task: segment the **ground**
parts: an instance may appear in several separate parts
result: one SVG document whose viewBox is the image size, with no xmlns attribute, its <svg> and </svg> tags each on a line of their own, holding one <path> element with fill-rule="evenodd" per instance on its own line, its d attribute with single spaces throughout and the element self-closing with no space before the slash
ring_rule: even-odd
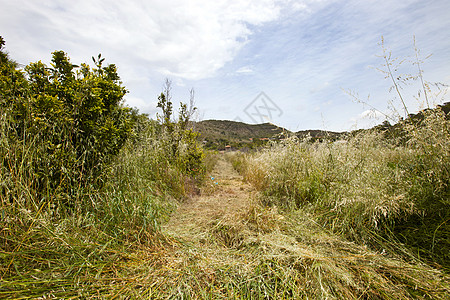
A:
<svg viewBox="0 0 450 300">
<path fill-rule="evenodd" d="M 201 243 L 214 228 L 218 224 L 236 225 L 236 221 L 240 220 L 251 205 L 256 192 L 250 185 L 243 182 L 242 178 L 232 167 L 230 163 L 223 159 L 219 159 L 214 170 L 210 175 L 208 182 L 201 190 L 200 195 L 194 196 L 186 200 L 173 215 L 171 219 L 163 228 L 164 233 L 186 243 L 191 243 L 196 244 Z"/>
</svg>

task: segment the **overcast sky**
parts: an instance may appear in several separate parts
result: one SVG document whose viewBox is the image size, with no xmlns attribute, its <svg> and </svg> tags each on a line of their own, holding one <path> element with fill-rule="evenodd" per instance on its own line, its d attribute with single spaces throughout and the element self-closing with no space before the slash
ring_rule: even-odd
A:
<svg viewBox="0 0 450 300">
<path fill-rule="evenodd" d="M 370 126 L 383 121 L 382 112 L 389 115 L 388 105 L 390 99 L 399 105 L 394 93 L 389 93 L 390 82 L 377 69 L 383 65 L 381 41 L 383 35 L 386 47 L 392 51 L 392 57 L 407 59 L 397 71 L 401 73 L 417 73 L 417 65 L 412 65 L 407 60 L 415 58 L 413 35 L 423 58 L 432 54 L 421 66 L 424 70 L 424 78 L 430 82 L 450 83 L 450 0 L 417 1 L 413 0 L 350 0 L 344 1 L 322 0 L 219 0 L 211 1 L 189 0 L 79 0 L 75 1 L 53 0 L 0 0 L 0 34 L 6 41 L 6 48 L 12 58 L 23 65 L 40 60 L 48 64 L 54 50 L 66 51 L 75 65 L 84 62 L 92 64 L 91 57 L 101 53 L 108 63 L 116 63 L 123 83 L 129 91 L 126 97 L 127 104 L 155 116 L 157 96 L 161 92 L 165 77 L 173 81 L 173 102 L 189 101 L 189 90 L 194 87 L 199 119 L 218 119 L 239 120 L 249 123 L 271 122 L 294 131 L 306 129 L 321 129 L 341 131 Z M 402 90 L 411 112 L 420 109 L 422 100 L 416 100 L 413 95 L 420 89 L 420 85 L 412 84 Z M 344 90 L 356 93 L 369 105 L 356 104 Z M 370 106 L 382 111 L 378 120 L 368 118 Z M 434 105 L 450 100 L 447 94 L 443 100 L 441 95 L 434 99 Z"/>
</svg>

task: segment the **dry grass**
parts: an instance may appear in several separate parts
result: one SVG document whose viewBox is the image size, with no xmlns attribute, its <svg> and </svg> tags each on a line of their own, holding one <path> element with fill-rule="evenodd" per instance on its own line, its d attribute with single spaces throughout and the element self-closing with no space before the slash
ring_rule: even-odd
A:
<svg viewBox="0 0 450 300">
<path fill-rule="evenodd" d="M 309 210 L 325 224 L 336 232 L 345 233 L 353 239 L 367 240 L 374 232 L 382 230 L 393 230 L 393 226 L 400 225 L 417 217 L 419 222 L 436 219 L 436 224 L 429 224 L 428 232 L 443 230 L 448 218 L 448 189 L 450 157 L 449 146 L 449 122 L 442 114 L 432 112 L 426 117 L 420 126 L 406 127 L 401 136 L 402 142 L 398 144 L 394 141 L 387 141 L 383 134 L 375 131 L 362 134 L 339 143 L 313 143 L 291 139 L 276 145 L 251 157 L 244 158 L 244 167 L 240 167 L 247 181 L 265 194 L 264 201 L 267 205 L 275 205 L 291 210 L 300 208 Z M 429 243 L 427 252 L 430 248 L 449 247 L 442 238 L 440 246 Z"/>
<path fill-rule="evenodd" d="M 444 299 L 449 296 L 448 279 L 441 272 L 421 264 L 409 263 L 400 258 L 374 251 L 346 240 L 314 222 L 314 218 L 305 212 L 283 213 L 275 207 L 263 207 L 260 203 L 256 191 L 241 181 L 238 175 L 231 170 L 231 165 L 221 158 L 212 176 L 219 185 L 215 185 L 215 192 L 199 196 L 182 205 L 163 229 L 164 235 L 174 237 L 173 249 L 167 252 L 163 268 L 167 270 L 155 277 L 155 281 L 164 283 L 151 291 L 151 297 L 158 298 L 226 299 L 233 298 L 256 299 L 297 299 L 301 298 L 338 299 L 398 299 L 427 298 Z"/>
</svg>

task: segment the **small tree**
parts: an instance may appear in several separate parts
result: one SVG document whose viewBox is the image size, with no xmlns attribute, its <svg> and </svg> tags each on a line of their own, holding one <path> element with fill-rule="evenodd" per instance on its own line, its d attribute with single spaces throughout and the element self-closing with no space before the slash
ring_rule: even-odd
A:
<svg viewBox="0 0 450 300">
<path fill-rule="evenodd" d="M 171 81 L 166 79 L 163 91 L 158 98 L 158 107 L 162 109 L 162 115 L 158 117 L 162 127 L 163 135 L 163 139 L 167 144 L 168 152 L 168 156 L 171 162 L 176 164 L 183 173 L 191 175 L 204 174 L 204 169 L 203 164 L 204 154 L 203 150 L 197 141 L 198 133 L 194 132 L 193 128 L 189 127 L 191 118 L 196 110 L 194 103 L 194 90 L 190 91 L 190 105 L 180 102 L 180 108 L 178 112 L 178 121 L 174 122 L 172 115 L 171 85 Z"/>
</svg>

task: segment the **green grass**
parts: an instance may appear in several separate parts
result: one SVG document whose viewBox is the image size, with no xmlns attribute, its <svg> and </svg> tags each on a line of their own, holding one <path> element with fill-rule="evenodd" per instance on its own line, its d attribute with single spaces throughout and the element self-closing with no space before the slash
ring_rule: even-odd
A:
<svg viewBox="0 0 450 300">
<path fill-rule="evenodd" d="M 74 186 L 71 192 L 71 206 L 64 206 L 64 200 L 69 196 L 56 190 L 44 196 L 37 190 L 31 162 L 40 160 L 41 143 L 31 135 L 18 144 L 2 135 L 0 139 L 3 162 L 1 166 L 0 181 L 2 188 L 0 214 L 1 225 L 0 234 L 0 298 L 36 298 L 40 297 L 71 298 L 110 297 L 124 292 L 135 279 L 136 262 L 142 263 L 142 251 L 156 252 L 164 241 L 159 232 L 161 222 L 168 218 L 177 201 L 187 194 L 185 175 L 166 160 L 163 150 L 155 137 L 155 130 L 149 125 L 147 132 L 143 132 L 139 142 L 131 141 L 105 170 L 101 186 L 87 185 Z M 8 120 L 2 120 L 3 132 L 7 132 Z"/>
</svg>

